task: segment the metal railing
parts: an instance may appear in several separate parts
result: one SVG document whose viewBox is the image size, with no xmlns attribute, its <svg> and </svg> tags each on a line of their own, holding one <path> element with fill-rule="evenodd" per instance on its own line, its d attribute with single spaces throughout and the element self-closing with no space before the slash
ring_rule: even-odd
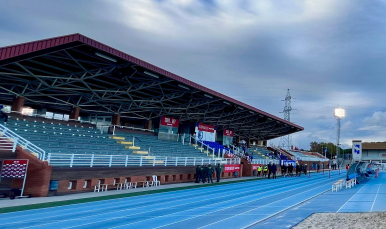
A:
<svg viewBox="0 0 386 229">
<path fill-rule="evenodd" d="M 266 159 L 252 159 L 251 164 L 269 164 L 269 162 L 277 164 L 279 164 L 279 160 L 274 160 L 270 159 L 272 160 Z"/>
<path fill-rule="evenodd" d="M 46 159 L 45 158 L 45 151 L 39 147 L 30 142 L 3 125 L 0 124 L 0 131 L 3 137 L 6 137 L 10 139 L 14 142 L 14 146 L 13 153 L 16 148 L 16 145 L 19 145 L 26 149 L 31 153 L 33 153 L 37 154 L 39 159 L 42 160 Z"/>
<path fill-rule="evenodd" d="M 48 153 L 47 160 L 50 165 L 57 166 L 67 166 L 71 167 L 78 166 L 96 167 L 99 166 L 108 167 L 119 166 L 123 167 L 134 166 L 192 166 L 208 164 L 215 164 L 219 163 L 224 164 L 240 164 L 240 160 L 231 158 L 221 159 L 216 159 L 200 157 L 177 157 L 155 156 L 140 156 L 118 155 L 109 155 L 87 154 L 66 154 Z"/>
</svg>

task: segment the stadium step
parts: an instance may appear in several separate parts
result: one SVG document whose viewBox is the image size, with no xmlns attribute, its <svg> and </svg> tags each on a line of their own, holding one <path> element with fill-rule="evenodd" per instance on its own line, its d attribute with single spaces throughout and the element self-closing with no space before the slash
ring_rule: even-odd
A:
<svg viewBox="0 0 386 229">
<path fill-rule="evenodd" d="M 149 153 L 146 151 L 133 151 L 133 154 L 141 154 L 146 155 Z"/>
<path fill-rule="evenodd" d="M 126 149 L 140 149 L 140 146 L 125 146 Z"/>
<path fill-rule="evenodd" d="M 130 141 L 117 141 L 118 144 L 128 145 L 132 145 L 134 143 Z"/>
<path fill-rule="evenodd" d="M 147 159 L 154 159 L 156 157 L 152 156 L 145 156 L 142 158 Z"/>
<path fill-rule="evenodd" d="M 110 138 L 110 139 L 121 140 L 125 140 L 125 137 L 113 136 L 111 137 Z"/>
</svg>

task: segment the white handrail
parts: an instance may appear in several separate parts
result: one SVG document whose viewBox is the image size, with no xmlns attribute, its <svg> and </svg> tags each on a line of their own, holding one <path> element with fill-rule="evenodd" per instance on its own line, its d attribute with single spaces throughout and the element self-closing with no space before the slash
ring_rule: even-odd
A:
<svg viewBox="0 0 386 229">
<path fill-rule="evenodd" d="M 35 145 L 29 141 L 25 139 L 19 135 L 12 131 L 8 128 L 3 125 L 0 124 L 0 132 L 1 132 L 3 136 L 13 139 L 14 142 L 17 142 L 17 145 L 19 145 L 27 149 L 29 152 L 38 154 L 40 156 L 38 157 L 40 160 L 44 160 L 45 158 L 45 151 L 39 147 Z"/>
<path fill-rule="evenodd" d="M 219 164 L 217 163 L 226 164 L 240 164 L 240 158 L 227 158 L 215 160 L 211 158 L 199 157 L 178 157 L 156 156 L 140 156 L 118 155 L 108 155 L 86 154 L 68 154 L 48 153 L 47 160 L 50 165 L 57 166 L 70 166 L 68 167 L 83 166 L 92 167 L 101 166 L 105 167 L 122 166 L 126 167 L 131 166 L 193 166 L 205 164 Z"/>
</svg>

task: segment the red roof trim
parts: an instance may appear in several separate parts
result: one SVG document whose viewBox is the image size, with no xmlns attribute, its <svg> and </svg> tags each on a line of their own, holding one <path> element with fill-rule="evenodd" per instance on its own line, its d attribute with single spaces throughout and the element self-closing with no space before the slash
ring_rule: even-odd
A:
<svg viewBox="0 0 386 229">
<path fill-rule="evenodd" d="M 268 113 L 258 109 L 234 99 L 186 79 L 153 65 L 129 55 L 111 47 L 89 38 L 83 35 L 79 34 L 72 34 L 64 36 L 52 38 L 26 43 L 10 46 L 0 48 L 0 61 L 10 58 L 15 57 L 33 52 L 42 50 L 48 48 L 65 44 L 76 41 L 80 41 L 86 44 L 126 60 L 132 62 L 166 76 L 195 88 L 233 103 L 256 112 L 290 125 L 300 129 L 304 131 L 304 128 Z"/>
</svg>

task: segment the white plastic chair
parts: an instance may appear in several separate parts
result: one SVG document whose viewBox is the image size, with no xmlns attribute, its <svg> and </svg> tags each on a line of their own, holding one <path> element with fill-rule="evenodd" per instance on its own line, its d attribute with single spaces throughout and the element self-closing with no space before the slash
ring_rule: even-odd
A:
<svg viewBox="0 0 386 229">
<path fill-rule="evenodd" d="M 160 181 L 158 181 L 158 179 L 156 175 L 153 175 L 152 178 L 153 179 L 151 183 L 151 186 L 159 186 L 160 185 Z"/>
</svg>

